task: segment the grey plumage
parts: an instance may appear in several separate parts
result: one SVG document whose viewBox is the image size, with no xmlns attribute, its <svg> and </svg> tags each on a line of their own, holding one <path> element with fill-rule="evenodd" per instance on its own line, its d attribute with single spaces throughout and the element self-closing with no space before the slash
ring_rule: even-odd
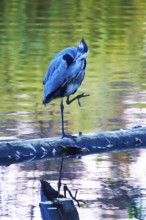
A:
<svg viewBox="0 0 146 220">
<path fill-rule="evenodd" d="M 52 100 L 56 98 L 67 96 L 71 96 L 70 95 L 75 93 L 84 79 L 85 70 L 86 66 L 86 58 L 88 54 L 88 48 L 84 40 L 82 39 L 77 48 L 73 47 L 67 48 L 58 53 L 53 59 L 50 64 L 44 78 L 44 99 L 43 103 L 46 105 L 48 103 Z"/>
<path fill-rule="evenodd" d="M 52 101 L 52 100 L 57 98 L 61 98 L 61 103 L 60 108 L 61 108 L 62 130 L 62 137 L 63 137 L 67 136 L 64 131 L 64 116 L 63 112 L 64 108 L 63 101 L 63 97 L 67 97 L 66 103 L 69 104 L 75 100 L 77 99 L 80 106 L 80 104 L 79 99 L 87 96 L 89 95 L 84 95 L 84 93 L 75 97 L 71 100 L 69 100 L 70 95 L 74 94 L 77 90 L 81 84 L 84 78 L 86 66 L 86 56 L 87 58 L 89 52 L 88 47 L 83 38 L 78 45 L 77 47 L 70 47 L 63 50 L 56 55 L 52 60 L 49 66 L 45 75 L 43 83 L 44 85 L 44 95 L 43 104 L 45 105 Z"/>
</svg>

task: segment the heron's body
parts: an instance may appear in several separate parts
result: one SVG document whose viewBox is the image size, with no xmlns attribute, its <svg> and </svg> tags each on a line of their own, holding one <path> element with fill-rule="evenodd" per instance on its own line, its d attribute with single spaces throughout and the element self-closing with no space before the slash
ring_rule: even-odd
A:
<svg viewBox="0 0 146 220">
<path fill-rule="evenodd" d="M 45 75 L 43 83 L 44 85 L 44 99 L 43 101 L 44 105 L 45 105 L 53 100 L 53 99 L 67 97 L 67 104 L 70 104 L 69 100 L 69 96 L 75 93 L 81 84 L 84 78 L 86 65 L 86 58 L 88 54 L 88 48 L 83 38 L 77 47 L 70 47 L 63 50 L 56 55 L 52 60 L 49 66 Z"/>
</svg>

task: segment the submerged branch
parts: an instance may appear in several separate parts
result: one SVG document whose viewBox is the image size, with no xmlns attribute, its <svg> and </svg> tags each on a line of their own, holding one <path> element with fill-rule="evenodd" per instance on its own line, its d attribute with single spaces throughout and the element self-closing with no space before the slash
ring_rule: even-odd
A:
<svg viewBox="0 0 146 220">
<path fill-rule="evenodd" d="M 81 134 L 76 138 L 73 139 L 69 138 L 63 138 L 63 139 L 59 137 L 29 140 L 12 141 L 4 142 L 0 142 L 0 165 L 9 165 L 15 163 L 26 161 L 42 160 L 47 159 L 52 159 L 64 157 L 72 157 L 77 155 L 80 156 L 98 153 L 124 151 L 137 149 L 146 147 L 146 127 L 138 127 L 135 128 L 124 130 L 101 132 L 85 134 Z"/>
</svg>

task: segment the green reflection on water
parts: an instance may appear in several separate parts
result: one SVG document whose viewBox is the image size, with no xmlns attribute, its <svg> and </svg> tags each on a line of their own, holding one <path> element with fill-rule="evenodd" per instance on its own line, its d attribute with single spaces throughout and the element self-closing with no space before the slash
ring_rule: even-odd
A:
<svg viewBox="0 0 146 220">
<path fill-rule="evenodd" d="M 82 101 L 82 108 L 78 107 L 77 103 L 73 103 L 71 106 L 66 106 L 66 129 L 71 132 L 77 132 L 81 130 L 85 132 L 93 131 L 101 129 L 107 130 L 127 126 L 123 114 L 126 107 L 125 101 L 129 103 L 129 95 L 133 96 L 146 88 L 146 81 L 145 72 L 146 66 L 145 62 L 146 50 L 146 4 L 145 0 L 141 1 L 136 0 L 126 1 L 121 0 L 99 1 L 62 1 L 44 1 L 13 0 L 9 1 L 0 1 L 0 68 L 1 72 L 0 77 L 0 95 L 1 99 L 0 114 L 1 121 L 6 122 L 5 129 L 9 126 L 10 121 L 17 121 L 14 127 L 16 126 L 14 134 L 20 129 L 16 124 L 21 123 L 27 123 L 27 130 L 35 121 L 38 132 L 48 132 L 48 126 L 51 136 L 59 132 L 59 99 L 53 102 L 45 108 L 42 104 L 43 88 L 42 81 L 48 65 L 52 57 L 59 51 L 65 47 L 72 46 L 76 46 L 82 37 L 87 41 L 90 51 L 85 79 L 78 93 L 81 92 L 90 93 L 91 96 Z M 146 107 L 141 105 L 139 97 L 135 107 L 144 108 Z M 1 129 L 1 134 L 4 135 L 5 130 Z M 32 132 L 35 127 L 31 126 Z"/>
</svg>

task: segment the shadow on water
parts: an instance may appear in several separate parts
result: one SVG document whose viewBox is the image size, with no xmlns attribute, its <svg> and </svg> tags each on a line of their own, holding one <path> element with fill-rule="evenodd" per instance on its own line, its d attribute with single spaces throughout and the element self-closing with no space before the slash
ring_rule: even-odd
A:
<svg viewBox="0 0 146 220">
<path fill-rule="evenodd" d="M 79 208 L 81 203 L 86 207 L 95 206 L 98 204 L 102 204 L 99 207 L 106 211 L 106 212 L 101 215 L 101 219 L 103 219 L 111 217 L 119 219 L 119 214 L 116 215 L 116 210 L 123 210 L 127 209 L 129 218 L 135 218 L 140 220 L 144 220 L 145 216 L 143 215 L 143 211 L 142 200 L 146 200 L 146 195 L 145 193 L 146 189 L 142 190 L 142 191 L 138 188 L 131 186 L 127 180 L 111 180 L 113 179 L 105 180 L 100 179 L 97 181 L 101 181 L 102 189 L 100 193 L 100 197 L 96 200 L 87 200 L 85 201 L 81 199 L 77 199 L 77 195 L 78 189 L 75 193 L 74 197 L 72 193 L 68 188 L 66 184 L 64 186 L 64 196 L 59 194 L 60 189 L 57 191 L 52 188 L 51 185 L 44 181 L 41 181 L 41 201 L 40 205 L 41 215 L 43 220 L 64 220 L 62 219 L 78 220 L 79 216 L 77 210 L 74 205 L 73 201 L 77 202 Z M 60 182 L 60 188 L 61 186 L 61 174 L 59 174 L 59 178 L 58 183 Z M 114 211 L 114 213 L 110 215 L 106 213 L 108 211 Z M 66 192 L 69 192 L 70 199 L 66 197 Z M 62 172 L 62 168 L 61 166 L 60 172 Z M 140 198 L 141 202 L 138 201 Z M 53 208 L 53 213 L 52 211 Z M 62 162 L 61 165 L 62 166 Z"/>
<path fill-rule="evenodd" d="M 133 184 L 130 184 L 129 180 L 123 179 L 120 176 L 119 180 L 110 178 L 106 179 L 99 177 L 98 180 L 101 184 L 101 187 L 100 196 L 97 192 L 97 198 L 94 200 L 90 200 L 89 198 L 85 200 L 79 199 L 78 201 L 77 198 L 76 193 L 73 192 L 75 195 L 75 197 L 72 196 L 72 192 L 71 194 L 70 198 L 67 198 L 65 193 L 66 202 L 70 202 L 70 199 L 72 199 L 72 201 L 76 201 L 79 206 L 79 201 L 82 202 L 84 208 L 94 208 L 98 206 L 103 210 L 99 218 L 104 219 L 109 219 L 111 218 L 116 219 L 120 219 L 120 217 L 119 212 L 123 212 L 121 215 L 121 219 L 127 219 L 124 215 L 124 211 L 127 210 L 129 219 L 134 218 L 141 220 L 145 220 L 145 212 L 146 192 L 146 188 L 141 189 L 138 187 L 133 186 Z M 63 210 L 65 209 L 66 206 L 62 200 L 58 198 L 56 201 L 56 197 L 58 196 L 58 191 L 55 191 L 55 197 L 54 199 L 50 199 L 51 195 L 52 195 L 50 190 L 49 193 L 50 197 L 46 199 L 45 197 L 45 201 L 51 200 L 51 205 L 47 201 L 45 204 L 43 199 L 41 199 L 41 204 L 40 202 L 41 215 L 43 220 L 52 219 L 65 219 L 63 216 L 68 214 L 69 212 L 70 214 L 70 218 L 66 218 L 68 219 L 79 219 L 79 216 L 75 214 L 78 210 L 74 211 L 74 206 L 72 202 L 71 208 L 69 204 L 68 203 L 68 207 L 67 212 L 63 211 L 61 215 L 62 217 L 57 217 L 55 218 L 56 212 L 58 210 L 60 210 L 60 206 L 61 206 Z M 54 205 L 55 209 L 53 213 L 52 212 L 52 201 L 54 202 L 55 201 Z M 92 219 L 97 219 L 96 216 L 99 217 L 96 213 Z M 86 181 L 84 182 L 85 186 L 85 190 L 87 190 L 86 185 Z M 74 214 L 72 215 L 70 212 L 72 212 L 72 210 Z M 41 196 L 42 194 L 42 188 L 41 190 Z M 53 196 L 54 194 L 54 189 L 53 191 Z M 82 197 L 82 194 L 79 195 Z M 62 194 L 61 197 L 63 197 Z M 57 201 L 57 205 L 56 204 Z"/>
<path fill-rule="evenodd" d="M 142 175 L 145 169 L 144 157 L 140 156 L 141 150 L 129 153 L 110 153 L 97 156 L 97 155 L 88 156 L 78 159 L 69 159 L 64 161 L 62 176 L 62 186 L 66 183 L 74 196 L 77 189 L 78 191 L 78 196 L 76 197 L 85 201 L 86 205 L 79 208 L 76 207 L 80 217 L 80 219 L 87 217 L 91 217 L 91 219 L 101 219 L 105 218 L 110 219 L 128 219 L 135 218 L 143 220 L 146 214 L 145 209 L 146 196 L 145 179 Z M 47 180 L 56 191 L 57 191 L 60 165 L 60 160 L 56 160 L 54 161 L 46 161 L 12 165 L 6 168 L 0 169 L 1 173 L 1 202 L 0 210 L 1 216 L 10 216 L 16 219 L 19 215 L 19 210 L 20 210 L 26 213 L 24 220 L 26 216 L 30 216 L 34 219 L 41 219 L 40 215 L 38 208 L 38 204 L 40 200 L 39 192 L 40 186 L 39 179 Z M 140 163 L 135 161 L 136 155 L 143 159 Z M 141 171 L 143 170 L 142 174 L 137 167 L 142 163 Z M 61 195 L 63 192 L 63 188 L 61 188 Z M 67 196 L 70 200 L 71 196 L 67 195 Z M 31 206 L 33 208 L 30 212 Z M 16 210 L 15 213 L 12 211 Z M 133 172 L 135 176 L 132 175 Z"/>
<path fill-rule="evenodd" d="M 79 220 L 79 216 L 77 210 L 74 205 L 73 200 L 71 200 L 73 199 L 77 201 L 75 202 L 78 202 L 78 206 L 79 204 L 79 200 L 76 199 L 76 195 L 74 198 L 71 192 L 65 184 L 64 189 L 64 196 L 62 195 L 51 186 L 48 182 L 41 180 L 41 201 L 40 205 L 41 215 L 43 220 L 66 220 L 64 219 L 73 220 Z M 71 196 L 73 198 L 71 199 L 68 199 L 66 196 L 67 191 Z"/>
<path fill-rule="evenodd" d="M 102 190 L 102 194 L 104 198 L 99 199 L 98 202 L 100 202 L 102 205 L 102 209 L 109 210 L 123 210 L 128 209 L 128 212 L 129 218 L 144 219 L 145 219 L 144 214 L 143 216 L 142 206 L 136 201 L 141 197 L 143 198 L 141 199 L 146 199 L 145 195 L 142 195 L 141 190 L 138 188 L 134 188 L 130 185 L 129 185 L 128 181 L 119 180 L 117 181 L 112 181 L 108 180 L 110 181 L 104 182 L 102 184 L 103 188 Z M 108 217 L 107 215 L 102 214 L 102 218 L 104 218 Z M 116 216 L 117 215 L 113 216 L 116 217 Z"/>
</svg>

